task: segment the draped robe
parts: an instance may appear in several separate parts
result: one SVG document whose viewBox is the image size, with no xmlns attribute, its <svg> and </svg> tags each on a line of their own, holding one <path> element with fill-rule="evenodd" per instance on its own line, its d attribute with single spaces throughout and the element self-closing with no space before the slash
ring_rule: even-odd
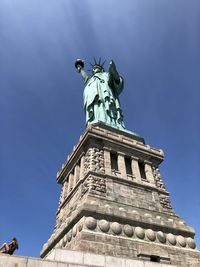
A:
<svg viewBox="0 0 200 267">
<path fill-rule="evenodd" d="M 123 80 L 121 76 L 118 84 L 112 79 L 110 79 L 110 74 L 106 72 L 98 72 L 91 77 L 86 79 L 85 83 L 84 96 L 83 94 L 84 100 L 84 107 L 86 115 L 86 124 L 91 123 L 95 123 L 99 121 L 114 127 L 121 128 L 125 128 L 123 120 L 123 116 L 118 96 L 122 92 L 123 88 Z"/>
</svg>

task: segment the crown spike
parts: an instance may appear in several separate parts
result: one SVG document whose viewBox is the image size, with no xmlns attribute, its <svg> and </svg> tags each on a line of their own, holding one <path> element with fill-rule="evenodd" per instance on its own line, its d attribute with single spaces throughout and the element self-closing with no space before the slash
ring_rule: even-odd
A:
<svg viewBox="0 0 200 267">
<path fill-rule="evenodd" d="M 94 62 L 95 64 L 93 65 L 97 65 L 97 63 L 95 57 L 94 58 Z"/>
<path fill-rule="evenodd" d="M 106 61 L 105 59 L 101 65 L 103 67 Z"/>
</svg>

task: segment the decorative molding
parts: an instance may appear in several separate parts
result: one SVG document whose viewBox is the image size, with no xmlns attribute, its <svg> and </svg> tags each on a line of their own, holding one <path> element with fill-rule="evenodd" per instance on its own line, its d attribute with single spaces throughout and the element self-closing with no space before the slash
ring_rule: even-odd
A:
<svg viewBox="0 0 200 267">
<path fill-rule="evenodd" d="M 144 164 L 148 164 L 148 165 L 152 166 L 152 162 L 147 160 L 144 160 Z"/>
<path fill-rule="evenodd" d="M 91 231 L 97 233 L 103 233 L 107 235 L 120 236 L 120 237 L 129 238 L 135 240 L 141 240 L 154 243 L 158 243 L 163 245 L 174 246 L 184 248 L 195 249 L 196 247 L 195 241 L 190 237 L 186 237 L 179 235 L 175 235 L 171 233 L 165 233 L 161 231 L 155 231 L 150 228 L 146 229 L 140 226 L 132 226 L 128 224 L 122 224 L 118 222 L 111 222 L 105 219 L 97 219 L 91 216 L 87 217 L 83 217 L 76 225 L 74 225 L 72 229 L 67 232 L 65 236 L 62 237 L 61 241 L 59 241 L 59 247 L 62 248 L 66 247 L 77 235 L 77 234 L 83 230 Z"/>
<path fill-rule="evenodd" d="M 165 190 L 166 192 L 166 190 L 162 177 L 160 173 L 159 168 L 158 168 L 154 166 L 152 166 L 153 178 L 154 176 L 155 183 L 157 188 L 160 189 Z"/>
<path fill-rule="evenodd" d="M 90 147 L 87 151 L 85 155 L 84 168 L 84 174 L 85 174 L 89 171 L 99 172 L 101 173 L 105 173 L 104 158 L 104 153 L 103 149 L 101 149 L 97 147 Z"/>
<path fill-rule="evenodd" d="M 172 211 L 172 208 L 169 196 L 167 195 L 159 194 L 159 199 L 160 203 L 164 210 L 169 211 L 169 210 Z"/>
<path fill-rule="evenodd" d="M 131 156 L 131 159 L 137 161 L 139 161 L 139 157 L 133 156 Z"/>
<path fill-rule="evenodd" d="M 90 190 L 101 193 L 106 193 L 106 183 L 104 178 L 103 178 L 92 176 L 91 175 L 87 177 L 82 186 L 81 191 L 81 196 L 83 196 L 86 192 Z"/>
</svg>

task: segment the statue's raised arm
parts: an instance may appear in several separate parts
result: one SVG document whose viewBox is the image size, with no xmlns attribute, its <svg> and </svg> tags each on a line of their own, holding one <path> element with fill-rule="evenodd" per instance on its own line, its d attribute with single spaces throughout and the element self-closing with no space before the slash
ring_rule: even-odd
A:
<svg viewBox="0 0 200 267">
<path fill-rule="evenodd" d="M 75 63 L 75 66 L 77 70 L 81 75 L 85 82 L 89 79 L 89 76 L 88 75 L 83 68 L 84 68 L 84 61 L 80 59 L 77 59 Z"/>
<path fill-rule="evenodd" d="M 123 116 L 118 96 L 122 92 L 123 88 L 123 79 L 118 73 L 115 64 L 113 60 L 110 62 L 108 72 L 105 71 L 100 59 L 98 63 L 96 59 L 92 65 L 92 74 L 90 78 L 84 70 L 84 60 L 79 59 L 75 62 L 75 66 L 83 78 L 85 82 L 84 95 L 84 107 L 86 115 L 86 124 L 101 122 L 107 125 L 120 129 L 125 129 L 123 120 Z"/>
</svg>

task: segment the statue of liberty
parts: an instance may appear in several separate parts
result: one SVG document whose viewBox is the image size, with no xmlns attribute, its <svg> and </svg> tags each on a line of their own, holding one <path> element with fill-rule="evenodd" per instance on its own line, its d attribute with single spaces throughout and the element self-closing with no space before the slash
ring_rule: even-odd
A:
<svg viewBox="0 0 200 267">
<path fill-rule="evenodd" d="M 103 66 L 105 62 L 102 65 L 100 59 L 98 63 L 94 59 L 94 64 L 92 64 L 92 73 L 91 77 L 85 72 L 84 67 L 84 60 L 79 59 L 74 63 L 77 70 L 81 75 L 83 77 L 85 86 L 83 95 L 84 101 L 84 108 L 86 116 L 86 125 L 94 123 L 101 122 L 108 125 L 122 130 L 125 129 L 123 118 L 122 110 L 120 105 L 119 96 L 123 89 L 123 79 L 118 73 L 115 64 L 113 60 L 110 62 L 108 72 L 105 71 Z"/>
</svg>

